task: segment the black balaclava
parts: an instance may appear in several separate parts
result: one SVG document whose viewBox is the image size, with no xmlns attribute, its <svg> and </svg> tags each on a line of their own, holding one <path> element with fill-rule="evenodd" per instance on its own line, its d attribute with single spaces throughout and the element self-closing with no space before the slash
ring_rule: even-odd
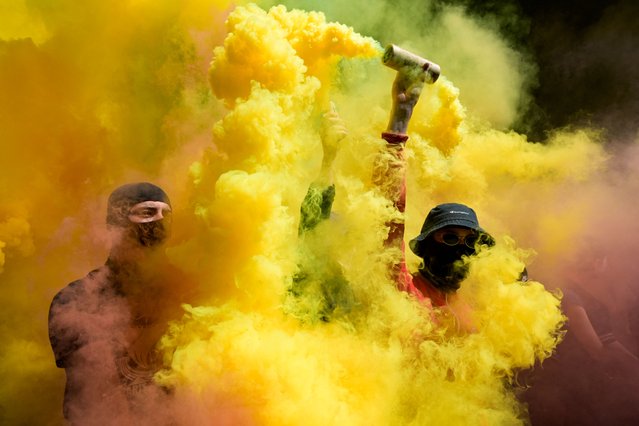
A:
<svg viewBox="0 0 639 426">
<path fill-rule="evenodd" d="M 456 291 L 468 272 L 468 265 L 462 260 L 463 256 L 469 256 L 475 254 L 475 249 L 461 244 L 452 247 L 434 241 L 432 236 L 435 231 L 451 226 L 461 227 L 473 230 L 479 234 L 480 244 L 494 245 L 494 240 L 480 227 L 475 211 L 466 205 L 455 203 L 448 203 L 438 205 L 430 211 L 426 218 L 419 235 L 410 241 L 409 248 L 424 261 L 419 272 L 435 285 L 434 286 L 445 291 Z"/>
<path fill-rule="evenodd" d="M 131 237 L 141 245 L 147 247 L 153 247 L 162 244 L 168 236 L 169 230 L 167 225 L 164 220 L 160 220 L 144 223 L 134 223 L 129 220 L 130 209 L 137 204 L 146 201 L 157 201 L 164 202 L 170 205 L 170 201 L 166 193 L 159 187 L 147 182 L 142 182 L 123 185 L 112 192 L 108 200 L 107 215 L 107 225 L 123 228 L 128 230 Z"/>
<path fill-rule="evenodd" d="M 431 237 L 421 243 L 421 248 L 422 258 L 423 262 L 419 270 L 421 274 L 430 280 L 434 286 L 445 291 L 454 291 L 459 289 L 461 282 L 465 279 L 468 272 L 468 264 L 462 260 L 463 256 L 469 256 L 474 254 L 475 250 L 470 248 L 463 244 L 451 247 L 435 241 Z"/>
</svg>

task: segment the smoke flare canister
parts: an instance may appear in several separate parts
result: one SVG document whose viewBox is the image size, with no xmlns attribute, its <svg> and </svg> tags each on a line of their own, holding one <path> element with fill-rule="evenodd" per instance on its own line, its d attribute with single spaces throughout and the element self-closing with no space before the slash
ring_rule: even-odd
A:
<svg viewBox="0 0 639 426">
<path fill-rule="evenodd" d="M 433 84 L 439 77 L 441 71 L 440 66 L 395 45 L 391 44 L 385 49 L 382 61 L 385 65 L 397 71 L 408 68 L 411 69 L 419 68 L 425 72 L 425 83 Z"/>
</svg>

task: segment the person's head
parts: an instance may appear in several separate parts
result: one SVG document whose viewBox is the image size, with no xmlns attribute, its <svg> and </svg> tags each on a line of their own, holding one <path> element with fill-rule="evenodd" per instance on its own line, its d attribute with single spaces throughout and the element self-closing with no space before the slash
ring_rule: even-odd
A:
<svg viewBox="0 0 639 426">
<path fill-rule="evenodd" d="M 495 243 L 492 239 L 480 226 L 474 210 L 462 204 L 454 203 L 445 203 L 437 206 L 430 211 L 426 218 L 419 235 L 410 241 L 409 245 L 411 250 L 422 259 L 423 263 L 420 270 L 435 286 L 446 291 L 453 291 L 458 289 L 462 280 L 466 277 L 468 269 L 462 260 L 463 256 L 470 256 L 476 253 L 477 243 L 491 245 Z"/>
<path fill-rule="evenodd" d="M 169 236 L 171 223 L 171 208 L 170 201 L 166 193 L 159 186 L 144 182 L 123 185 L 114 190 L 109 197 L 107 211 L 107 226 L 122 231 L 122 235 L 132 243 L 144 247 L 150 248 L 162 245 Z"/>
</svg>

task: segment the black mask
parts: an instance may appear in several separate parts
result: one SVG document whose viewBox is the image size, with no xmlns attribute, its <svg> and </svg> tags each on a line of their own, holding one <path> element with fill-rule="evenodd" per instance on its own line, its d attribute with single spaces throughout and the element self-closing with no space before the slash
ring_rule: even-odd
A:
<svg viewBox="0 0 639 426">
<path fill-rule="evenodd" d="M 136 224 L 131 222 L 130 227 L 132 235 L 131 236 L 143 246 L 148 247 L 155 247 L 161 245 L 168 237 L 168 230 L 163 220 L 161 220 L 152 222 Z"/>
<path fill-rule="evenodd" d="M 140 182 L 121 186 L 114 191 L 109 198 L 107 212 L 107 223 L 112 226 L 124 228 L 130 237 L 144 247 L 154 247 L 160 245 L 168 238 L 170 229 L 170 220 L 164 219 L 140 223 L 135 223 L 129 220 L 130 209 L 137 204 L 146 201 L 159 201 L 170 205 L 169 199 L 165 192 L 157 186 L 146 182 Z"/>
<path fill-rule="evenodd" d="M 123 185 L 112 192 L 108 199 L 107 214 L 107 224 L 117 226 L 126 226 L 129 222 L 128 217 L 130 208 L 141 202 L 148 201 L 159 201 L 171 204 L 167 195 L 161 188 L 153 184 L 146 182 L 135 183 Z"/>
<path fill-rule="evenodd" d="M 460 283 L 465 279 L 468 273 L 468 265 L 463 262 L 462 257 L 473 255 L 476 251 L 462 244 L 454 246 L 448 246 L 429 239 L 422 243 L 423 245 L 420 251 L 422 254 L 423 263 L 419 272 L 432 282 L 435 287 L 445 291 L 454 291 L 460 288 Z"/>
</svg>

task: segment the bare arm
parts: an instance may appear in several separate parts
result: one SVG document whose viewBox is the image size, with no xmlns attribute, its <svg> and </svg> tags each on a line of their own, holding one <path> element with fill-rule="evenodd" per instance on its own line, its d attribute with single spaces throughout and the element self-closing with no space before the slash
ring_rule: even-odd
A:
<svg viewBox="0 0 639 426">
<path fill-rule="evenodd" d="M 385 243 L 386 247 L 395 248 L 401 251 L 401 257 L 390 266 L 391 276 L 401 290 L 410 290 L 413 286 L 405 262 L 404 232 L 405 228 L 403 215 L 405 210 L 406 194 L 404 146 L 408 137 L 406 133 L 409 121 L 421 93 L 421 89 L 424 83 L 421 79 L 410 79 L 406 74 L 399 72 L 394 81 L 392 91 L 393 105 L 389 123 L 386 131 L 381 134 L 386 143 L 385 149 L 378 157 L 373 175 L 373 181 L 387 198 L 392 201 L 395 207 L 403 217 L 388 222 L 389 233 Z"/>
<path fill-rule="evenodd" d="M 571 330 L 577 340 L 585 351 L 594 359 L 599 360 L 603 357 L 603 351 L 604 347 L 592 325 L 586 311 L 582 306 L 575 305 L 571 305 L 566 308 L 566 313 L 569 319 L 569 333 Z"/>
<path fill-rule="evenodd" d="M 604 344 L 593 327 L 586 311 L 582 306 L 576 305 L 569 305 L 566 309 L 566 313 L 569 319 L 570 329 L 584 350 L 594 359 L 598 361 L 603 361 L 606 356 L 611 356 L 620 361 L 636 363 L 639 368 L 639 359 L 618 341 L 613 338 Z"/>
</svg>

